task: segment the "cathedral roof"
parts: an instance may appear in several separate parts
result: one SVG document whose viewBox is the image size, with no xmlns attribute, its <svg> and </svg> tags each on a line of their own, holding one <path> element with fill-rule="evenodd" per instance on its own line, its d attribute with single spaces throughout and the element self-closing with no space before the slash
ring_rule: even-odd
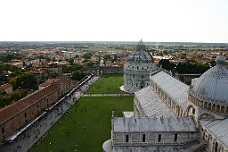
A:
<svg viewBox="0 0 228 152">
<path fill-rule="evenodd" d="M 148 117 L 157 117 L 155 118 L 162 117 L 166 117 L 175 116 L 171 109 L 169 109 L 159 96 L 153 91 L 151 86 L 149 86 L 147 87 L 135 92 L 135 97 L 137 98 L 140 105 L 143 110 L 145 115 Z"/>
<path fill-rule="evenodd" d="M 195 132 L 196 130 L 195 124 L 192 118 L 190 117 L 179 117 L 159 118 L 139 117 L 124 118 L 126 117 L 114 117 L 115 118 L 112 118 L 113 126 L 112 130 L 114 131 L 112 132 L 173 132 L 177 131 L 178 132 L 182 131 L 187 132 Z"/>
<path fill-rule="evenodd" d="M 217 138 L 227 146 L 228 146 L 228 117 L 227 119 L 219 120 L 204 120 L 206 119 L 199 120 L 201 124 L 207 128 L 209 132 L 210 132 Z"/>
<path fill-rule="evenodd" d="M 201 96 L 206 99 L 211 99 L 222 104 L 228 104 L 228 70 L 226 64 L 226 58 L 223 56 L 218 56 L 216 59 L 216 61 L 217 65 L 211 68 L 201 75 L 192 89 L 195 93 Z"/>
<path fill-rule="evenodd" d="M 170 75 L 163 71 L 161 71 L 155 74 L 150 76 L 150 80 L 157 84 L 157 86 L 159 86 L 162 91 L 166 93 L 166 95 L 174 101 L 180 106 L 184 109 L 186 108 L 186 107 L 188 92 L 189 87 L 187 85 L 176 79 Z"/>
</svg>

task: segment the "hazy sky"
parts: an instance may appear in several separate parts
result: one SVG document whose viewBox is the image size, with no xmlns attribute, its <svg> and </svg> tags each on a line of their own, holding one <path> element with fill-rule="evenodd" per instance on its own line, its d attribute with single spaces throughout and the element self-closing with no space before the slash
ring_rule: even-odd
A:
<svg viewBox="0 0 228 152">
<path fill-rule="evenodd" d="M 223 42 L 228 43 L 228 0 L 0 0 L 0 41 L 138 41 L 142 38 L 143 41 L 182 42 Z"/>
</svg>

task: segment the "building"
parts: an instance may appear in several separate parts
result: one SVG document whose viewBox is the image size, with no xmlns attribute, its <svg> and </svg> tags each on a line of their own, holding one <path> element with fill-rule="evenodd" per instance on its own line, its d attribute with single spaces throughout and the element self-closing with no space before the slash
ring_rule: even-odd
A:
<svg viewBox="0 0 228 152">
<path fill-rule="evenodd" d="M 135 51 L 131 53 L 128 57 L 126 62 L 124 66 L 124 85 L 121 89 L 128 92 L 134 92 L 143 88 L 149 85 L 149 74 L 157 69 L 156 64 L 155 64 L 152 56 L 146 50 L 146 48 L 142 40 L 137 44 Z"/>
<path fill-rule="evenodd" d="M 33 121 L 35 118 L 39 117 L 45 109 L 50 107 L 54 104 L 57 103 L 60 98 L 72 89 L 71 81 L 68 77 L 64 76 L 63 76 L 59 78 L 59 79 L 45 87 L 19 100 L 14 102 L 11 104 L 0 109 L 0 142 L 1 142 L 8 137 L 12 135 L 16 135 L 14 134 L 21 131 L 18 131 Z"/>
<path fill-rule="evenodd" d="M 61 87 L 60 96 L 63 96 L 64 95 L 71 90 L 73 85 L 72 86 L 72 81 L 71 81 L 69 76 L 67 75 L 62 75 L 56 78 L 49 79 L 43 83 L 39 84 L 38 86 L 38 90 L 41 90 L 47 87 L 53 83 L 59 84 Z"/>
<path fill-rule="evenodd" d="M 4 92 L 8 94 L 13 92 L 13 86 L 11 84 L 7 83 L 6 84 L 0 85 L 0 93 Z"/>
<path fill-rule="evenodd" d="M 135 92 L 134 99 L 134 114 L 130 117 L 112 117 L 112 123 L 111 138 L 103 143 L 103 150 L 106 152 L 123 152 L 160 151 L 181 152 L 189 151 L 228 152 L 228 86 L 228 70 L 225 56 L 218 56 L 216 60 L 217 65 L 213 67 L 200 76 L 193 86 L 188 86 L 175 78 L 168 72 L 160 69 L 151 73 L 149 77 L 150 81 L 150 85 L 140 90 Z"/>
</svg>

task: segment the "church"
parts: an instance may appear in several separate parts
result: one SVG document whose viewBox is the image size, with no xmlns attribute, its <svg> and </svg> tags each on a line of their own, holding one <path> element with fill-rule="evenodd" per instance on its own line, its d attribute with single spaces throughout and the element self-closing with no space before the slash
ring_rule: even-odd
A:
<svg viewBox="0 0 228 152">
<path fill-rule="evenodd" d="M 144 54 L 132 52 L 135 54 L 139 54 L 138 58 L 131 62 L 131 64 L 127 61 L 124 67 L 124 89 L 129 92 L 128 85 L 134 86 L 138 83 L 139 87 L 134 92 L 134 113 L 130 116 L 124 115 L 124 117 L 115 117 L 113 113 L 111 124 L 111 138 L 103 143 L 102 147 L 105 152 L 189 152 L 196 151 L 221 152 L 228 152 L 228 69 L 225 56 L 218 56 L 216 59 L 216 65 L 208 70 L 199 77 L 194 85 L 189 86 L 173 77 L 171 73 L 160 68 L 155 68 L 152 57 L 148 62 L 150 68 L 148 76 L 148 85 L 140 85 L 147 83 L 144 79 L 134 83 L 129 75 L 129 73 L 140 73 L 138 68 L 140 61 L 138 60 L 144 59 Z M 136 47 L 136 51 L 146 51 L 144 43 L 141 40 Z M 131 66 L 135 66 L 131 69 L 131 72 L 127 72 Z M 131 59 L 132 54 L 130 54 L 128 59 Z M 132 82 L 130 84 L 126 82 Z"/>
</svg>

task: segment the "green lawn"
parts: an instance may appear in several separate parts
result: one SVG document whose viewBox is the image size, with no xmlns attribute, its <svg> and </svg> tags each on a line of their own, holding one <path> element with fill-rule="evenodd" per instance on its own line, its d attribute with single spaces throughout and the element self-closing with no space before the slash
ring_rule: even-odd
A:
<svg viewBox="0 0 228 152">
<path fill-rule="evenodd" d="M 85 93 L 92 94 L 119 94 L 123 92 L 120 90 L 120 86 L 124 85 L 123 84 L 123 74 L 107 74 L 98 79 L 96 83 L 91 86 L 91 88 Z"/>
<path fill-rule="evenodd" d="M 81 97 L 77 103 L 70 108 L 70 112 L 61 118 L 58 123 L 54 124 L 54 126 L 49 130 L 50 134 L 45 137 L 39 144 L 30 150 L 32 152 L 47 152 L 51 151 L 53 152 L 57 152 L 61 151 L 70 152 L 74 151 L 76 145 L 79 152 L 102 152 L 102 146 L 103 142 L 110 138 L 111 132 L 111 119 L 112 111 L 114 111 L 116 116 L 122 116 L 122 111 L 133 111 L 133 96 L 119 96 L 117 97 Z M 49 144 L 54 140 L 55 144 Z M 107 83 L 104 80 L 103 83 Z M 62 146 L 65 149 L 61 149 Z M 76 120 L 76 123 L 73 121 Z"/>
</svg>

